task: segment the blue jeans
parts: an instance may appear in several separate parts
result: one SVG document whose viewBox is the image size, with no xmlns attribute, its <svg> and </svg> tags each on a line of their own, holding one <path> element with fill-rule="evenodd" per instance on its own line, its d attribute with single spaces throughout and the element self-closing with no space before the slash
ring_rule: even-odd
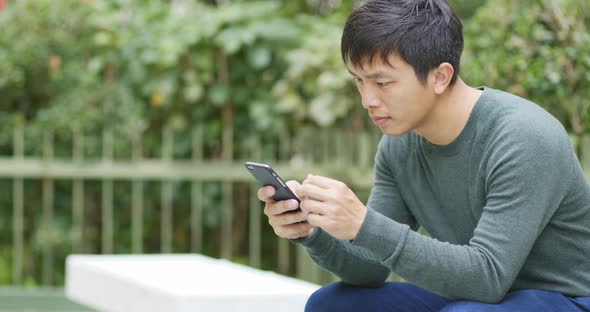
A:
<svg viewBox="0 0 590 312">
<path fill-rule="evenodd" d="M 305 312 L 333 312 L 360 311 L 364 312 L 375 311 L 391 311 L 402 312 L 409 311 L 413 312 L 426 311 L 458 312 L 471 311 L 485 312 L 516 311 L 522 312 L 531 311 L 537 312 L 554 311 L 564 312 L 571 311 L 590 312 L 590 297 L 571 298 L 558 293 L 534 289 L 521 290 L 508 293 L 502 302 L 495 304 L 489 304 L 471 301 L 453 300 L 448 299 L 411 284 L 396 282 L 389 282 L 379 288 L 367 288 L 351 286 L 339 282 L 324 286 L 312 294 L 305 307 Z"/>
</svg>

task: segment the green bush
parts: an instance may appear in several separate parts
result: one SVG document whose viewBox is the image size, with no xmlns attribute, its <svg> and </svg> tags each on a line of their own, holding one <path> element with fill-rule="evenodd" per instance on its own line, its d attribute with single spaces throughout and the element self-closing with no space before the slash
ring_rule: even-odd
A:
<svg viewBox="0 0 590 312">
<path fill-rule="evenodd" d="M 507 90 L 537 102 L 556 116 L 573 132 L 577 134 L 588 131 L 590 124 L 588 117 L 590 102 L 590 3 L 586 1 L 569 0 L 551 1 L 540 0 L 530 1 L 519 1 L 500 0 L 487 2 L 466 25 L 466 50 L 463 63 L 464 75 L 470 83 Z"/>
</svg>

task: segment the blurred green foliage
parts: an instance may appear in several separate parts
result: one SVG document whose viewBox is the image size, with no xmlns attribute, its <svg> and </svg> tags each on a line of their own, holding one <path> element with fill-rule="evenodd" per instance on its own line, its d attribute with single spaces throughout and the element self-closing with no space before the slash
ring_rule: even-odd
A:
<svg viewBox="0 0 590 312">
<path fill-rule="evenodd" d="M 234 107 L 235 127 L 247 130 L 239 132 L 237 141 L 258 128 L 280 127 L 285 124 L 272 117 L 276 115 L 270 90 L 286 65 L 279 55 L 295 43 L 299 30 L 278 12 L 278 4 L 273 2 L 239 3 L 221 8 L 187 1 L 169 3 L 164 1 L 60 1 L 37 0 L 16 2 L 0 15 L 0 24 L 5 26 L 0 38 L 0 65 L 3 77 L 0 81 L 0 95 L 3 107 L 0 118 L 4 140 L 10 139 L 10 129 L 18 122 L 58 130 L 95 131 L 107 127 L 126 137 L 149 130 L 158 138 L 162 128 L 168 126 L 182 132 L 197 124 L 205 125 L 208 143 L 219 139 L 222 127 L 220 116 L 224 102 L 231 101 Z M 261 106 L 269 108 L 263 117 L 274 122 L 263 124 L 249 117 Z M 158 149 L 159 141 L 146 135 L 147 154 Z M 227 74 L 219 68 L 220 58 L 227 58 Z M 186 149 L 179 154 L 188 152 L 189 143 L 178 145 Z M 223 82 L 222 75 L 228 76 Z"/>
<path fill-rule="evenodd" d="M 465 30 L 466 44 L 462 73 L 468 82 L 478 85 L 485 85 L 509 91 L 527 98 L 543 106 L 560 119 L 568 129 L 577 134 L 588 131 L 590 124 L 588 118 L 588 110 L 590 106 L 590 1 L 567 0 L 549 1 L 544 0 L 522 1 L 497 0 L 489 2 L 479 10 L 469 22 Z"/>
<path fill-rule="evenodd" d="M 236 140 L 247 145 L 252 132 L 262 132 L 268 135 L 281 131 L 293 131 L 308 123 L 324 126 L 350 123 L 346 117 L 351 110 L 356 110 L 355 128 L 363 127 L 362 112 L 352 83 L 340 61 L 339 40 L 342 26 L 347 15 L 360 1 L 237 1 L 219 6 L 196 1 L 82 0 L 27 0 L 12 2 L 0 16 L 0 99 L 0 142 L 10 142 L 13 125 L 24 122 L 33 127 L 29 130 L 31 139 L 40 138 L 45 129 L 52 128 L 61 136 L 67 137 L 70 131 L 96 132 L 106 127 L 125 138 L 135 133 L 152 132 L 144 137 L 148 156 L 157 154 L 161 129 L 167 125 L 179 132 L 187 131 L 196 124 L 205 126 L 210 157 L 218 157 L 222 127 L 221 114 L 223 103 L 232 102 Z M 468 16 L 481 1 L 456 1 L 461 13 Z M 176 154 L 188 155 L 190 145 L 188 140 L 178 145 Z M 88 155 L 97 155 L 100 142 L 88 142 Z M 227 62 L 227 77 L 224 81 L 220 64 L 222 57 Z M 41 143 L 37 141 L 30 144 L 30 152 L 38 154 Z M 241 146 L 236 149 L 236 155 L 244 154 L 248 146 Z M 130 154 L 123 145 L 121 154 Z"/>
<path fill-rule="evenodd" d="M 286 56 L 289 66 L 284 74 L 274 87 L 273 91 L 278 100 L 276 104 L 278 109 L 282 112 L 288 113 L 297 120 L 304 120 L 308 118 L 321 126 L 331 126 L 339 119 L 343 119 L 354 107 L 360 107 L 356 90 L 348 73 L 341 59 L 339 49 L 339 40 L 334 40 L 341 35 L 341 28 L 337 23 L 326 21 L 315 22 L 312 17 L 307 16 L 299 19 L 302 28 L 306 28 L 305 33 L 312 33 L 314 36 L 303 36 L 300 46 L 288 52 Z"/>
</svg>

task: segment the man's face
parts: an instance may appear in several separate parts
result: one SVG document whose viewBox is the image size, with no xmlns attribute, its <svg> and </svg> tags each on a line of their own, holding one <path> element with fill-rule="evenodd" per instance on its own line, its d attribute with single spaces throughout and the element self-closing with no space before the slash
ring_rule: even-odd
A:
<svg viewBox="0 0 590 312">
<path fill-rule="evenodd" d="M 372 63 L 364 63 L 362 67 L 347 65 L 349 71 L 355 80 L 362 99 L 362 103 L 375 123 L 385 135 L 399 136 L 413 130 L 420 129 L 427 120 L 434 107 L 435 95 L 429 84 L 424 85 L 417 79 L 414 69 L 398 56 L 392 55 L 388 59 L 390 64 L 384 63 L 380 57 L 375 57 Z"/>
</svg>

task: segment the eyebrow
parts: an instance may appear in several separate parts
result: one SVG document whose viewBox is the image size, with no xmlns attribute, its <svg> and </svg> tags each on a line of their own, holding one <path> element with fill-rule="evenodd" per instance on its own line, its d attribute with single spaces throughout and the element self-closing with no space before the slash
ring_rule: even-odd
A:
<svg viewBox="0 0 590 312">
<path fill-rule="evenodd" d="M 387 72 L 380 70 L 379 70 L 366 75 L 367 80 L 368 79 L 372 79 L 381 78 L 387 76 L 388 76 Z M 347 69 L 350 74 L 356 77 L 360 77 L 359 76 L 348 69 Z"/>
</svg>

